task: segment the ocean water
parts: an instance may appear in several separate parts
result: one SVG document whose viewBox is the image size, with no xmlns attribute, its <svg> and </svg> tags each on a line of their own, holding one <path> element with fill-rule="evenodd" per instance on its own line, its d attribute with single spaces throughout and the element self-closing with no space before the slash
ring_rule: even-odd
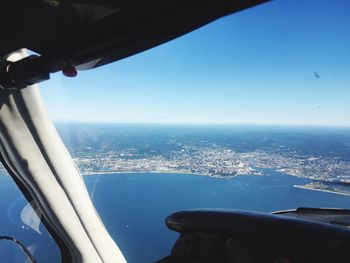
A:
<svg viewBox="0 0 350 263">
<path fill-rule="evenodd" d="M 166 216 L 176 211 L 197 208 L 218 208 L 251 210 L 268 212 L 299 207 L 333 207 L 350 208 L 350 197 L 331 193 L 296 188 L 292 186 L 311 182 L 310 179 L 294 177 L 271 170 L 266 170 L 267 175 L 261 176 L 244 175 L 231 178 L 215 178 L 206 176 L 179 174 L 134 173 L 126 174 L 105 174 L 86 176 L 84 178 L 92 199 L 106 227 L 121 249 L 129 263 L 152 262 L 168 255 L 178 234 L 167 229 L 164 222 Z M 59 262 L 59 251 L 50 237 L 42 226 L 38 227 L 41 234 L 36 230 L 23 223 L 19 215 L 27 203 L 7 176 L 0 176 L 0 192 L 2 196 L 0 203 L 0 235 L 11 235 L 19 239 L 34 252 L 34 256 L 41 262 Z M 9 250 L 2 250 L 0 245 L 0 255 Z M 23 262 L 14 260 L 6 262 Z"/>
</svg>

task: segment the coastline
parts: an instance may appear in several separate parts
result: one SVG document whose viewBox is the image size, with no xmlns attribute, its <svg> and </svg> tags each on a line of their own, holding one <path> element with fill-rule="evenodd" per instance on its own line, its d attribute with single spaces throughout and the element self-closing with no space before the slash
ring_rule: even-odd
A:
<svg viewBox="0 0 350 263">
<path fill-rule="evenodd" d="M 293 185 L 293 187 L 301 189 L 312 190 L 316 191 L 329 193 L 341 195 L 346 196 L 350 196 L 350 193 L 343 192 L 339 192 L 334 190 L 323 189 L 310 187 L 311 186 L 297 185 Z"/>
<path fill-rule="evenodd" d="M 158 173 L 160 174 L 165 173 L 184 174 L 193 174 L 189 171 L 168 171 L 146 171 L 142 170 L 140 171 L 136 170 L 134 171 L 97 171 L 81 172 L 81 175 L 84 176 L 96 175 L 107 174 L 126 174 L 145 173 Z M 199 173 L 198 175 L 200 175 Z"/>
<path fill-rule="evenodd" d="M 205 176 L 213 178 L 217 178 L 221 179 L 228 178 L 233 178 L 238 176 L 253 175 L 255 174 L 237 174 L 232 176 L 228 175 L 218 175 L 204 174 L 194 173 L 190 171 L 172 170 L 168 170 L 166 171 L 107 171 L 81 172 L 81 175 L 84 176 L 105 175 L 103 174 L 137 174 L 137 173 L 141 174 L 145 174 L 149 173 L 154 174 L 182 174 L 196 176 Z"/>
</svg>

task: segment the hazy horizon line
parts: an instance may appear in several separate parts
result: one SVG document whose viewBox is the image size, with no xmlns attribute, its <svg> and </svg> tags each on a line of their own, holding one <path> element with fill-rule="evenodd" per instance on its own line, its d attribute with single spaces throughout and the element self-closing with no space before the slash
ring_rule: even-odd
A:
<svg viewBox="0 0 350 263">
<path fill-rule="evenodd" d="M 248 123 L 184 123 L 180 123 L 144 122 L 120 122 L 114 121 L 116 122 L 100 121 L 71 121 L 53 120 L 53 124 L 83 124 L 89 125 L 87 124 L 102 125 L 133 125 L 140 126 L 138 125 L 155 126 L 214 126 L 235 126 L 268 127 L 310 127 L 318 128 L 316 127 L 323 128 L 350 128 L 350 124 L 348 125 L 321 124 L 287 124 L 289 123 L 284 124 L 276 123 L 278 124 Z"/>
</svg>

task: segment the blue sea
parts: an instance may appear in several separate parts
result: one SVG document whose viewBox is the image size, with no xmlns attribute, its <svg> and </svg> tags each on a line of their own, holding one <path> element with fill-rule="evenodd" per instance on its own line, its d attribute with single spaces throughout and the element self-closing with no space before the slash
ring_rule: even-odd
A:
<svg viewBox="0 0 350 263">
<path fill-rule="evenodd" d="M 350 197 L 338 194 L 295 188 L 294 185 L 308 184 L 312 180 L 287 175 L 271 170 L 265 170 L 266 175 L 262 176 L 244 175 L 231 178 L 217 178 L 205 176 L 181 174 L 136 173 L 122 174 L 105 174 L 93 175 L 84 177 L 92 199 L 104 223 L 124 254 L 128 262 L 152 262 L 168 255 L 178 234 L 167 229 L 164 223 L 165 218 L 173 212 L 186 209 L 201 208 L 215 208 L 238 209 L 270 212 L 278 210 L 290 209 L 298 207 L 333 207 L 350 208 Z M 0 192 L 1 196 L 0 207 L 0 235 L 10 235 L 20 240 L 32 251 L 39 262 L 60 262 L 59 250 L 41 224 L 38 231 L 29 227 L 21 221 L 20 214 L 25 206 L 26 202 L 8 176 L 0 176 Z M 5 241 L 0 241 L 0 254 L 3 259 L 7 257 L 13 260 L 5 262 L 23 262 L 23 258 L 20 257 L 17 248 Z"/>
</svg>

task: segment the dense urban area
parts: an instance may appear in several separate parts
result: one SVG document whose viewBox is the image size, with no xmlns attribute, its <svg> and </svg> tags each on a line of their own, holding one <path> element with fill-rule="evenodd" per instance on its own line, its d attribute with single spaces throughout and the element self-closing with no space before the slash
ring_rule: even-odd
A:
<svg viewBox="0 0 350 263">
<path fill-rule="evenodd" d="M 337 128 L 273 127 L 197 127 L 137 125 L 73 125 L 66 128 L 61 126 L 60 133 L 74 160 L 83 175 L 114 173 L 178 173 L 209 176 L 220 178 L 226 178 L 241 175 L 254 175 L 258 176 L 269 175 L 273 172 L 306 178 L 312 180 L 296 187 L 350 194 L 350 130 Z M 7 173 L 0 170 L 1 175 Z"/>
<path fill-rule="evenodd" d="M 80 153 L 74 159 L 83 174 L 87 174 L 113 172 L 160 172 L 189 173 L 212 176 L 264 175 L 264 168 L 270 168 L 283 173 L 298 176 L 329 181 L 350 182 L 350 163 L 343 161 L 336 157 L 319 157 L 298 155 L 293 152 L 279 152 L 258 150 L 250 152 L 237 152 L 233 150 L 218 146 L 213 144 L 209 147 L 190 146 L 184 145 L 180 151 L 173 151 L 169 154 L 164 155 L 144 154 L 140 154 L 137 149 L 133 148 L 116 151 L 100 151 L 96 153 L 89 151 Z"/>
</svg>

